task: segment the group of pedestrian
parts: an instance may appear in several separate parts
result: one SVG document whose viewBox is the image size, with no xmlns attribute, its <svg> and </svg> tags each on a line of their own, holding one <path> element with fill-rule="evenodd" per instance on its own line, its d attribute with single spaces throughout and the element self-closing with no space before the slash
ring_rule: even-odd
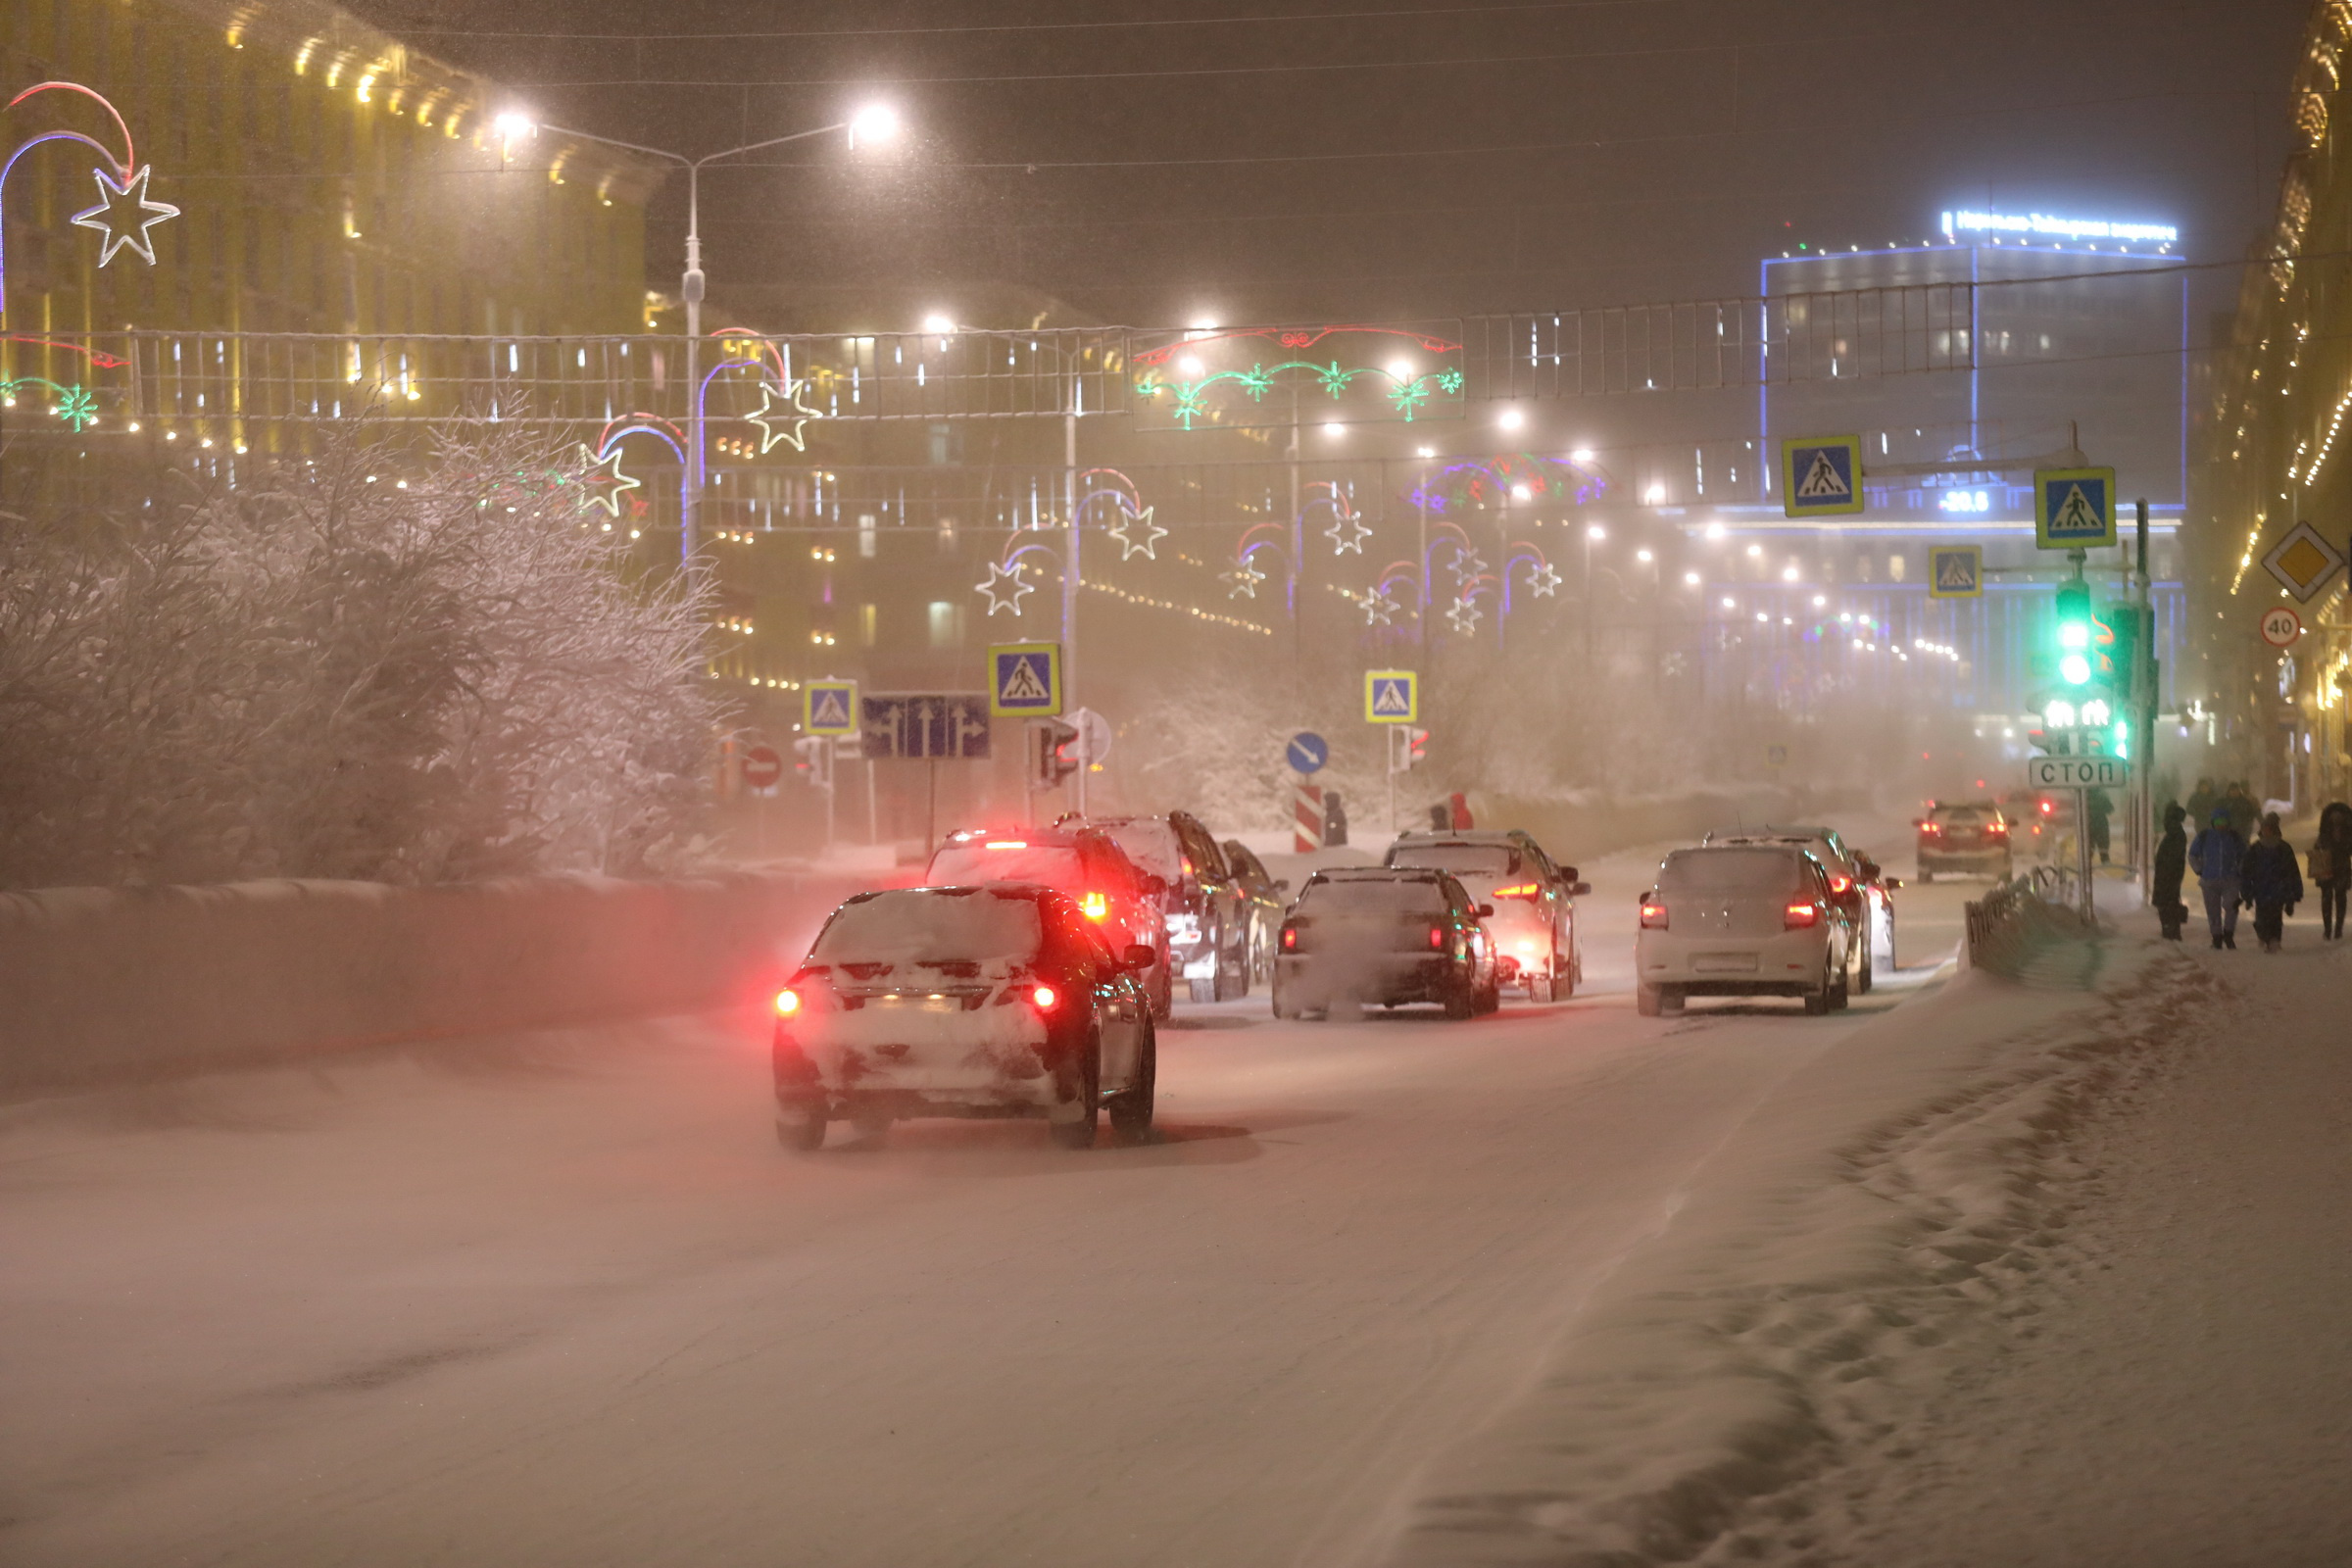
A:
<svg viewBox="0 0 2352 1568">
<path fill-rule="evenodd" d="M 2211 781 L 2201 779 L 2188 808 L 2169 803 L 2163 813 L 2164 833 L 2153 858 L 2151 891 L 2167 940 L 2180 940 L 2188 911 L 2180 897 L 2187 871 L 2196 873 L 2214 949 L 2233 949 L 2239 909 L 2253 908 L 2255 936 L 2266 954 L 2280 952 L 2284 920 L 2306 897 L 2306 882 L 2294 849 L 2284 840 L 2277 811 L 2259 813 L 2242 784 L 2232 784 L 2225 795 L 2215 793 Z M 2343 934 L 2348 892 L 2352 892 L 2352 805 L 2338 802 L 2325 808 L 2307 861 L 2311 886 L 2319 891 L 2325 940 L 2339 940 Z M 2202 800 L 2206 809 L 2193 842 L 2183 828 Z M 2240 821 L 2254 827 L 2251 842 Z"/>
</svg>

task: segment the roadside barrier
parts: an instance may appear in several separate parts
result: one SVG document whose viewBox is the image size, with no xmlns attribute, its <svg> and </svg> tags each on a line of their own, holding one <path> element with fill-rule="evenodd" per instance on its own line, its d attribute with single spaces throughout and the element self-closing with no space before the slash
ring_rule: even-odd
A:
<svg viewBox="0 0 2352 1568">
<path fill-rule="evenodd" d="M 2082 935 L 2077 879 L 2071 870 L 2045 864 L 2002 884 L 1985 898 L 1965 905 L 1965 960 L 1968 966 L 2015 976 L 2027 960 L 2038 935 L 2049 931 Z"/>
</svg>

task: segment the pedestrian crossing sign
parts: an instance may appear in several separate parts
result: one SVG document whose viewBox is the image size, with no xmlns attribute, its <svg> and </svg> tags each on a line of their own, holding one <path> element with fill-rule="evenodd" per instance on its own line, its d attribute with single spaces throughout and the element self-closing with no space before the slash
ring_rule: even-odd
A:
<svg viewBox="0 0 2352 1568">
<path fill-rule="evenodd" d="M 804 686 L 804 732 L 813 736 L 844 736 L 858 734 L 857 682 L 844 680 L 811 680 Z"/>
<path fill-rule="evenodd" d="M 1061 645 L 1057 643 L 1024 643 L 993 646 L 988 649 L 990 707 L 992 716 L 1048 716 L 1060 714 L 1063 707 Z"/>
<path fill-rule="evenodd" d="M 1930 572 L 1929 577 L 1930 597 L 1936 599 L 1977 598 L 1983 595 L 1982 548 L 1978 546 L 1930 546 L 1929 557 Z"/>
<path fill-rule="evenodd" d="M 1861 442 L 1858 436 L 1786 438 L 1781 445 L 1781 468 L 1785 515 L 1793 518 L 1858 513 L 1863 510 Z"/>
<path fill-rule="evenodd" d="M 2035 470 L 2036 541 L 2038 548 L 2074 550 L 2114 546 L 2117 542 L 2115 508 L 2115 470 L 2111 467 Z"/>
<path fill-rule="evenodd" d="M 1365 674 L 1365 718 L 1375 723 L 1412 723 L 1418 720 L 1418 689 L 1417 672 L 1401 670 L 1372 670 Z"/>
</svg>

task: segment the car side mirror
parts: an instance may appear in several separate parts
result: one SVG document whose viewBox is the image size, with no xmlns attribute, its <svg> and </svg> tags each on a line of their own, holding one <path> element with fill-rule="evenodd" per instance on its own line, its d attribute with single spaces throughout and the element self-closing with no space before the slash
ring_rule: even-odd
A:
<svg viewBox="0 0 2352 1568">
<path fill-rule="evenodd" d="M 1900 890 L 1904 885 L 1901 879 L 1896 877 L 1888 877 L 1884 879 L 1883 885 L 1888 892 Z"/>
<path fill-rule="evenodd" d="M 1493 904 L 1480 904 L 1475 906 L 1475 913 L 1481 918 L 1491 918 L 1496 913 Z"/>
<path fill-rule="evenodd" d="M 1589 896 L 1592 892 L 1591 883 L 1579 880 L 1571 883 L 1570 892 L 1572 896 Z"/>
<path fill-rule="evenodd" d="M 1145 877 L 1144 886 L 1148 897 L 1161 897 L 1167 892 L 1168 884 L 1165 879 L 1155 874 L 1150 874 Z"/>
<path fill-rule="evenodd" d="M 1274 890 L 1280 892 L 1289 890 L 1292 885 L 1290 879 L 1278 879 L 1271 884 Z"/>
<path fill-rule="evenodd" d="M 1561 867 L 1561 877 L 1565 882 L 1581 886 L 1579 869 L 1574 866 Z"/>
<path fill-rule="evenodd" d="M 1156 952 L 1152 946 L 1145 944 L 1130 944 L 1125 948 L 1123 956 L 1125 967 L 1134 970 L 1149 969 L 1157 959 Z"/>
</svg>

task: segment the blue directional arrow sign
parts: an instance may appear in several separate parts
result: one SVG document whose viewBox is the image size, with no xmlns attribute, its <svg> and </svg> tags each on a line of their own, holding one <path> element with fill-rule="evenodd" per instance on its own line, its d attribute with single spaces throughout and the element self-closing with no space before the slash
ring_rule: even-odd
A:
<svg viewBox="0 0 2352 1568">
<path fill-rule="evenodd" d="M 1302 774 L 1310 774 L 1324 767 L 1329 760 L 1329 746 L 1324 737 L 1312 732 L 1299 732 L 1291 738 L 1287 748 L 1286 760 L 1292 769 Z"/>
</svg>

